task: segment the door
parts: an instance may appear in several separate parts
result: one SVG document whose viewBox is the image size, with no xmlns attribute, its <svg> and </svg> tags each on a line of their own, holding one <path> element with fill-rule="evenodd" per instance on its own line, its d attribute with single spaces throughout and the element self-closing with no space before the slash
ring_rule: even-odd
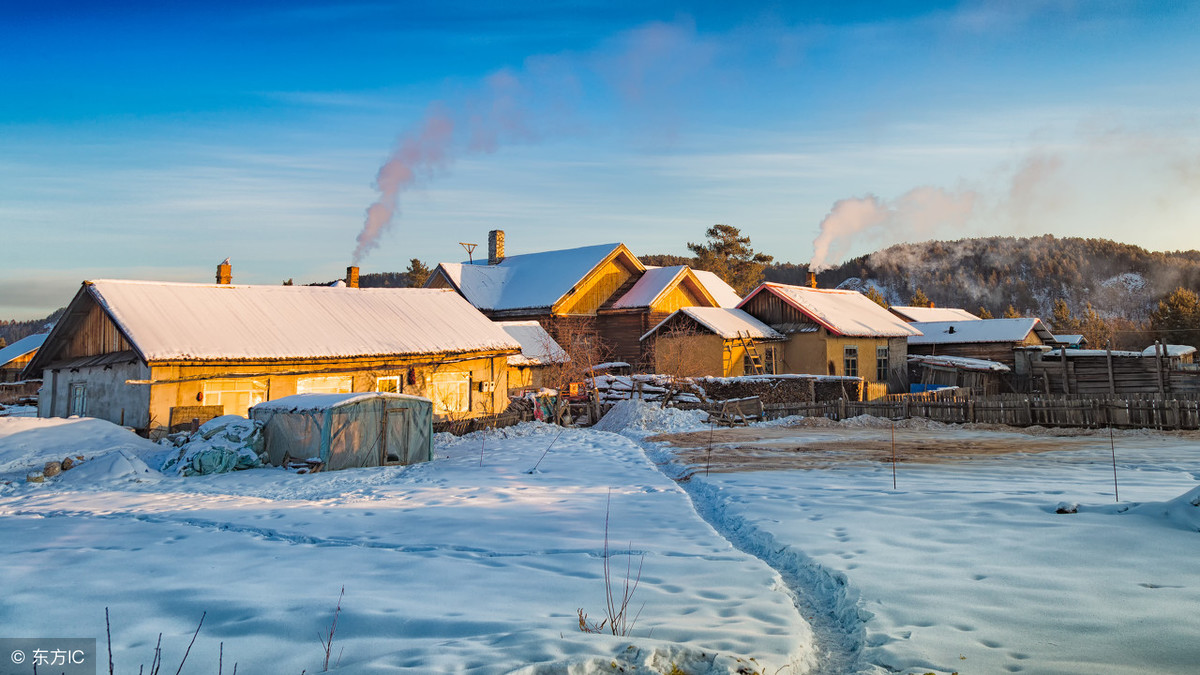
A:
<svg viewBox="0 0 1200 675">
<path fill-rule="evenodd" d="M 408 425 L 408 409 L 388 409 L 386 413 L 385 431 L 383 435 L 383 442 L 382 446 L 383 456 L 381 464 L 387 465 L 402 464 L 409 464 L 409 459 L 407 431 Z"/>
</svg>

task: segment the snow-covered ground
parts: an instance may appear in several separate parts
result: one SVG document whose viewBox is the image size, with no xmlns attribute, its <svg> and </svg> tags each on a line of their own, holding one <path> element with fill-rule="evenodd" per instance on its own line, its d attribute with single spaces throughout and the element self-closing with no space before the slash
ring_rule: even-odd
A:
<svg viewBox="0 0 1200 675">
<path fill-rule="evenodd" d="M 208 615 L 184 672 L 213 673 L 222 641 L 227 670 L 235 660 L 244 673 L 319 673 L 324 655 L 317 637 L 331 625 L 340 590 L 345 587 L 331 661 L 348 673 L 435 672 L 507 673 L 616 672 L 635 664 L 658 672 L 733 673 L 746 666 L 805 673 L 813 659 L 811 633 L 787 593 L 777 591 L 778 577 L 766 564 L 733 548 L 697 515 L 684 492 L 652 465 L 634 442 L 614 434 L 530 424 L 494 433 L 439 438 L 434 461 L 420 465 L 299 475 L 272 468 L 184 479 L 155 472 L 169 452 L 99 420 L 0 419 L 0 588 L 0 634 L 23 636 L 96 636 L 104 643 L 104 608 L 110 608 L 116 666 L 125 674 L 150 663 L 157 634 L 162 632 L 166 664 L 177 665 L 203 611 Z M 578 608 L 596 623 L 605 617 L 604 545 L 607 510 L 613 586 L 619 599 L 626 572 L 641 574 L 629 611 L 640 613 L 628 637 L 579 632 Z M 23 482 L 27 473 L 51 460 L 83 454 L 84 463 L 39 485 Z"/>
<path fill-rule="evenodd" d="M 998 431 L 918 422 L 900 425 L 895 438 L 902 449 L 894 490 L 891 463 L 855 458 L 853 448 L 890 446 L 890 422 L 861 419 L 776 431 L 753 453 L 739 456 L 718 441 L 712 453 L 717 471 L 705 472 L 704 452 L 669 469 L 692 478 L 683 483 L 707 518 L 730 539 L 808 585 L 832 620 L 848 653 L 859 651 L 850 670 L 872 672 L 1195 673 L 1200 663 L 1200 507 L 1200 436 L 1120 431 L 1115 436 L 1120 503 L 1114 501 L 1112 451 L 1108 434 Z M 808 452 L 816 453 L 820 469 L 750 470 L 756 467 L 795 464 Z M 684 457 L 665 446 L 648 444 L 651 456 L 665 462 Z M 992 453 L 999 442 L 1030 453 Z"/>
<path fill-rule="evenodd" d="M 160 631 L 167 665 L 177 665 L 203 611 L 208 615 L 184 673 L 214 673 L 218 643 L 240 672 L 319 673 L 324 655 L 317 635 L 329 629 L 341 587 L 346 587 L 330 662 L 335 672 L 607 673 L 611 672 L 766 673 L 939 672 L 1192 673 L 1200 661 L 1200 506 L 1200 436 L 1119 431 L 1115 438 L 1121 502 L 1114 502 L 1108 434 L 1024 432 L 910 422 L 897 426 L 898 490 L 880 450 L 890 447 L 890 425 L 880 420 L 788 420 L 737 432 L 709 430 L 702 414 L 626 403 L 593 430 L 563 430 L 537 423 L 437 442 L 435 461 L 420 465 L 302 475 L 270 468 L 187 478 L 156 472 L 169 452 L 99 420 L 0 419 L 0 635 L 104 636 L 104 607 L 110 608 L 118 673 L 149 663 Z M 642 566 L 632 605 L 641 615 L 627 637 L 581 633 L 576 610 L 597 622 L 605 616 L 604 551 L 606 510 L 615 590 Z M 83 454 L 83 464 L 41 484 L 24 483 L 25 475 L 48 461 Z M 698 431 L 692 452 L 648 440 L 650 433 Z M 751 444 L 736 441 L 740 432 L 761 437 Z"/>
</svg>

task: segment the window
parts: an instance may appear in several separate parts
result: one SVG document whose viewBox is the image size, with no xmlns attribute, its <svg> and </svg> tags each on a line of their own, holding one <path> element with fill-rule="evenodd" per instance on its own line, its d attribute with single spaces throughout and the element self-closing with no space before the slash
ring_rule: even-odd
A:
<svg viewBox="0 0 1200 675">
<path fill-rule="evenodd" d="M 843 375 L 851 377 L 858 377 L 858 350 L 857 346 L 846 346 L 844 349 L 844 356 Z"/>
<path fill-rule="evenodd" d="M 86 416 L 87 410 L 86 385 L 82 383 L 72 383 L 70 386 L 70 416 Z"/>
<path fill-rule="evenodd" d="M 470 411 L 471 407 L 470 395 L 471 383 L 470 373 L 464 372 L 454 372 L 452 373 L 435 373 L 430 380 L 430 397 L 433 402 L 435 414 L 465 413 Z"/>
<path fill-rule="evenodd" d="M 353 379 L 351 375 L 337 376 L 312 376 L 302 377 L 297 380 L 297 394 L 312 393 L 330 394 L 343 393 L 351 393 L 353 389 Z"/>
<path fill-rule="evenodd" d="M 876 346 L 876 381 L 882 383 L 888 382 L 889 360 L 889 348 L 886 346 Z"/>
<path fill-rule="evenodd" d="M 248 415 L 249 408 L 266 400 L 267 392 L 267 386 L 264 382 L 248 379 L 233 379 L 229 380 L 213 380 L 203 382 L 203 405 L 223 405 L 225 414 Z"/>
<path fill-rule="evenodd" d="M 377 378 L 376 389 L 377 392 L 397 393 L 402 393 L 401 376 L 386 376 Z"/>
<path fill-rule="evenodd" d="M 766 374 L 776 374 L 776 345 L 770 345 L 765 347 L 763 354 L 763 358 L 765 371 Z"/>
</svg>

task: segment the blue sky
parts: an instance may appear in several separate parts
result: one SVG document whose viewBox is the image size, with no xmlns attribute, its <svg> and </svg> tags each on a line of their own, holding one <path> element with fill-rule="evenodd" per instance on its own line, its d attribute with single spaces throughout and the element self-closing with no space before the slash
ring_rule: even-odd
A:
<svg viewBox="0 0 1200 675">
<path fill-rule="evenodd" d="M 337 279 L 354 257 L 381 166 L 399 161 L 414 173 L 394 190 L 396 213 L 360 252 L 362 271 L 402 271 L 413 256 L 430 263 L 464 258 L 458 241 L 485 242 L 488 229 L 505 229 L 510 253 L 623 240 L 637 253 L 681 253 L 713 223 L 734 224 L 779 261 L 810 262 L 819 243 L 826 263 L 903 241 L 999 234 L 1107 237 L 1159 250 L 1200 248 L 1200 6 L 1191 2 L 1088 2 L 675 3 L 251 2 L 23 3 L 7 7 L 0 28 L 0 236 L 0 318 L 34 318 L 66 303 L 82 279 L 116 277 L 208 282 L 218 261 L 233 258 L 235 281 L 251 284 Z M 428 140 L 432 122 L 446 124 L 436 143 Z"/>
</svg>

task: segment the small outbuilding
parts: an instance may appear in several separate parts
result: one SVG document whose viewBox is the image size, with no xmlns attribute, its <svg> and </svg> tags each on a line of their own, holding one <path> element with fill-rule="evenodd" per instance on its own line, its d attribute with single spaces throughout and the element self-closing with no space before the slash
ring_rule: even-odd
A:
<svg viewBox="0 0 1200 675">
<path fill-rule="evenodd" d="M 23 379 L 22 372 L 46 340 L 48 334 L 35 334 L 15 341 L 11 344 L 0 348 L 0 383 L 18 382 Z M 40 373 L 36 373 L 35 379 L 40 379 Z"/>
<path fill-rule="evenodd" d="M 536 320 L 496 322 L 510 337 L 520 344 L 522 353 L 511 355 L 507 358 L 508 370 L 508 386 L 510 391 L 535 390 L 552 385 L 548 380 L 547 371 L 556 365 L 569 362 L 570 358 L 562 348 Z"/>
<path fill-rule="evenodd" d="M 377 392 L 340 394 L 298 394 L 260 403 L 250 408 L 250 417 L 264 424 L 265 447 L 270 463 L 276 466 L 285 466 L 293 460 L 309 461 L 326 470 L 411 464 L 430 460 L 432 456 L 432 428 L 433 406 L 431 399 L 409 395 Z"/>
</svg>

